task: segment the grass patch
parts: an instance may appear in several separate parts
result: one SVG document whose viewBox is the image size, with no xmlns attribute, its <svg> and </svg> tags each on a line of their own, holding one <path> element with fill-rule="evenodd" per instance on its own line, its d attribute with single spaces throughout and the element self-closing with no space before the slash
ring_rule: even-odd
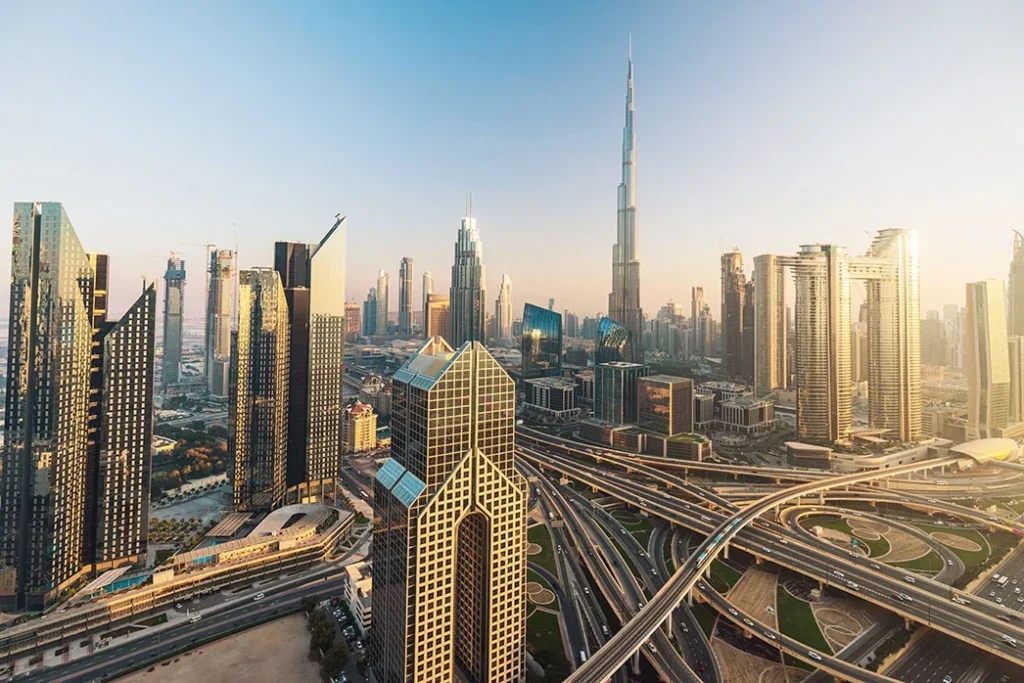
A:
<svg viewBox="0 0 1024 683">
<path fill-rule="evenodd" d="M 169 617 L 164 613 L 160 613 L 137 623 L 138 625 L 151 627 L 159 625 L 167 622 Z"/>
<path fill-rule="evenodd" d="M 857 540 L 858 545 L 868 548 L 870 557 L 881 557 L 890 551 L 890 544 L 885 538 L 873 539 L 867 539 L 854 532 L 846 519 L 831 515 L 819 515 L 806 516 L 800 519 L 801 526 L 809 531 L 814 525 L 846 533 Z"/>
<path fill-rule="evenodd" d="M 716 585 L 716 589 L 721 593 L 727 592 L 742 578 L 742 573 L 721 561 L 716 558 L 711 562 L 711 568 L 710 579 L 713 581 L 717 580 L 722 582 L 725 586 L 725 590 L 719 590 Z"/>
<path fill-rule="evenodd" d="M 535 582 L 539 584 L 544 588 L 548 590 L 553 590 L 551 586 L 547 580 L 543 577 L 532 570 L 533 569 L 528 568 L 527 573 L 527 582 Z"/>
<path fill-rule="evenodd" d="M 648 548 L 653 529 L 650 522 L 645 519 L 640 521 L 640 524 L 635 528 L 631 530 L 631 532 L 646 552 Z"/>
<path fill-rule="evenodd" d="M 919 572 L 930 573 L 935 573 L 942 570 L 945 564 L 941 557 L 932 549 L 928 554 L 916 559 L 902 562 L 888 563 L 891 566 Z"/>
<path fill-rule="evenodd" d="M 531 650 L 538 662 L 548 670 L 568 670 L 570 665 L 566 658 L 557 615 L 539 610 L 534 610 L 527 619 L 527 647 Z"/>
<path fill-rule="evenodd" d="M 784 634 L 801 642 L 821 652 L 831 654 L 832 651 L 822 633 L 809 604 L 791 594 L 781 585 L 777 585 L 777 614 L 780 631 Z"/>
<path fill-rule="evenodd" d="M 536 555 L 528 556 L 529 560 L 546 569 L 553 574 L 557 574 L 557 569 L 555 561 L 549 533 L 545 525 L 540 524 L 532 526 L 528 530 L 528 541 L 537 544 L 542 548 L 541 553 Z"/>
<path fill-rule="evenodd" d="M 158 549 L 155 554 L 155 565 L 159 566 L 165 562 L 168 559 L 176 553 L 175 549 L 171 548 L 165 549 Z"/>
<path fill-rule="evenodd" d="M 704 632 L 706 637 L 710 639 L 712 636 L 717 615 L 706 603 L 699 603 L 695 601 L 694 605 L 691 610 L 696 620 Z"/>
</svg>

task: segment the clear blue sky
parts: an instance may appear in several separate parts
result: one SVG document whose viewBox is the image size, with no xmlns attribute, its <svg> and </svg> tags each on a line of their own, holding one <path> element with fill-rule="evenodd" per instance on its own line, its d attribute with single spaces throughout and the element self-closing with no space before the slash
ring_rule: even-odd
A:
<svg viewBox="0 0 1024 683">
<path fill-rule="evenodd" d="M 112 253 L 115 312 L 134 299 L 140 276 L 158 277 L 169 250 L 184 251 L 189 265 L 191 314 L 202 311 L 201 242 L 231 246 L 236 225 L 242 266 L 270 264 L 274 239 L 317 240 L 339 211 L 349 216 L 348 298 L 362 300 L 382 266 L 396 279 L 401 256 L 415 259 L 417 290 L 425 268 L 446 288 L 465 192 L 473 191 L 492 299 L 503 269 L 513 278 L 516 308 L 530 300 L 590 314 L 606 308 L 619 172 L 627 32 L 634 34 L 643 305 L 652 312 L 669 298 L 688 303 L 690 285 L 703 284 L 713 305 L 718 303 L 718 253 L 738 245 L 750 266 L 756 253 L 794 251 L 801 242 L 835 242 L 863 252 L 873 231 L 891 224 L 921 231 L 923 308 L 964 301 L 964 281 L 1006 276 L 1014 227 L 1024 227 L 1024 39 L 1024 3 L 902 2 L 599 3 L 349 2 L 256 3 L 85 3 L 7 2 L 0 5 L 5 54 L 0 63 L 0 207 L 21 200 L 62 200 L 87 248 Z"/>
</svg>

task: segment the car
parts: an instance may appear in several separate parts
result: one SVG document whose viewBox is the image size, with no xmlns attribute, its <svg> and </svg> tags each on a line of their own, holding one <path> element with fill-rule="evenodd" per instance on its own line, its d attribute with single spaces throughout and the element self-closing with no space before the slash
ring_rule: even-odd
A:
<svg viewBox="0 0 1024 683">
<path fill-rule="evenodd" d="M 1022 589 L 1019 587 L 1018 587 L 1014 589 L 1014 593 L 1019 595 L 1020 594 Z"/>
<path fill-rule="evenodd" d="M 916 579 L 914 577 L 907 575 L 903 575 L 903 580 L 907 582 L 912 584 L 916 583 Z"/>
<path fill-rule="evenodd" d="M 845 574 L 842 571 L 838 570 L 833 570 L 833 574 L 838 577 L 843 578 L 845 578 Z"/>
<path fill-rule="evenodd" d="M 194 624 L 198 622 L 202 619 L 202 615 L 201 613 L 197 613 L 190 619 L 190 623 Z"/>
<path fill-rule="evenodd" d="M 729 613 L 734 616 L 738 616 L 738 611 L 733 608 L 729 607 L 728 610 Z"/>
<path fill-rule="evenodd" d="M 607 625 L 606 624 L 602 624 L 602 631 L 605 636 L 609 636 L 609 630 Z"/>
<path fill-rule="evenodd" d="M 751 619 L 744 617 L 742 620 L 744 624 L 745 624 L 750 627 L 754 627 L 754 623 Z"/>
<path fill-rule="evenodd" d="M 777 636 L 773 633 L 770 631 L 766 630 L 765 632 L 764 630 L 764 635 L 769 639 L 774 641 L 777 640 Z"/>
<path fill-rule="evenodd" d="M 265 598 L 265 594 L 261 592 L 256 595 L 253 600 L 256 601 L 260 601 L 264 599 Z"/>
<path fill-rule="evenodd" d="M 653 643 L 649 642 L 648 641 L 647 646 L 648 648 L 651 653 L 656 653 L 657 651 Z"/>
<path fill-rule="evenodd" d="M 954 564 L 952 560 L 947 560 L 947 565 L 949 566 L 953 566 L 953 564 Z"/>
<path fill-rule="evenodd" d="M 181 604 L 180 602 L 176 604 L 176 609 L 180 610 L 181 609 L 183 608 L 182 602 Z"/>
<path fill-rule="evenodd" d="M 1003 601 L 1001 597 L 997 597 L 995 601 L 996 601 L 997 604 L 1002 604 Z"/>
<path fill-rule="evenodd" d="M 585 586 L 584 587 L 584 593 L 588 595 L 590 594 L 590 590 L 589 587 Z"/>
<path fill-rule="evenodd" d="M 362 642 L 363 641 L 357 641 L 356 644 L 356 649 L 360 652 L 364 651 L 364 646 Z"/>
<path fill-rule="evenodd" d="M 879 570 L 881 569 L 879 565 L 876 563 L 871 563 L 870 566 L 872 569 Z"/>
<path fill-rule="evenodd" d="M 768 548 L 766 546 L 762 546 L 762 551 L 767 554 L 771 554 L 772 551 Z"/>
<path fill-rule="evenodd" d="M 807 653 L 810 658 L 816 661 L 822 661 L 822 658 L 820 654 L 815 651 L 812 650 Z"/>
<path fill-rule="evenodd" d="M 783 538 L 778 541 L 783 545 L 788 545 L 789 543 L 789 541 L 787 539 Z"/>
<path fill-rule="evenodd" d="M 654 576 L 658 576 L 658 573 L 656 569 L 654 568 L 651 569 L 651 574 Z"/>
<path fill-rule="evenodd" d="M 702 590 L 706 590 L 707 586 L 701 581 L 698 581 L 696 586 Z"/>
<path fill-rule="evenodd" d="M 995 597 L 995 593 L 994 591 L 990 591 L 989 593 L 989 597 Z"/>
<path fill-rule="evenodd" d="M 1013 648 L 1017 648 L 1017 641 L 1010 636 L 1006 635 L 1002 635 L 1003 644 Z"/>
<path fill-rule="evenodd" d="M 942 683 L 952 683 L 953 681 L 953 677 L 949 674 L 948 674 L 942 679 Z"/>
</svg>

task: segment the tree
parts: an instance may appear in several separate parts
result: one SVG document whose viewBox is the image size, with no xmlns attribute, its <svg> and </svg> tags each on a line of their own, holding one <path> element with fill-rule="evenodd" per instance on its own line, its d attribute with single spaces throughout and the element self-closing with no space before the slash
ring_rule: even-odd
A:
<svg viewBox="0 0 1024 683">
<path fill-rule="evenodd" d="M 228 430 L 225 426 L 219 425 L 214 425 L 209 427 L 207 431 L 209 435 L 217 438 L 226 439 L 230 436 Z"/>
<path fill-rule="evenodd" d="M 192 430 L 201 432 L 205 431 L 205 423 L 201 420 L 193 420 L 188 424 L 188 428 Z"/>
<path fill-rule="evenodd" d="M 347 644 L 344 639 L 339 639 L 325 652 L 322 662 L 323 669 L 325 674 L 332 679 L 344 670 L 348 663 L 350 658 L 350 652 Z"/>
<path fill-rule="evenodd" d="M 301 607 L 305 612 L 310 613 L 315 609 L 317 602 L 316 597 L 307 595 L 302 598 L 301 603 Z"/>
<path fill-rule="evenodd" d="M 311 649 L 325 652 L 329 650 L 334 643 L 335 635 L 334 625 L 329 620 L 325 623 L 318 623 L 314 628 L 311 638 Z"/>
</svg>

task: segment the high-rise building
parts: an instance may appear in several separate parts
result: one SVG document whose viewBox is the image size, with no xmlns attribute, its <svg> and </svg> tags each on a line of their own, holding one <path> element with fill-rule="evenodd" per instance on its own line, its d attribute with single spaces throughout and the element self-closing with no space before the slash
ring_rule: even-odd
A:
<svg viewBox="0 0 1024 683">
<path fill-rule="evenodd" d="M 377 335 L 385 335 L 388 333 L 389 313 L 389 275 L 386 270 L 381 269 L 378 275 L 376 291 L 377 296 L 376 301 L 377 306 L 375 318 Z"/>
<path fill-rule="evenodd" d="M 14 204 L 5 425 L 3 456 L 0 462 L 0 610 L 40 610 L 50 605 L 60 592 L 82 575 L 84 547 L 91 359 L 94 322 L 92 318 L 94 273 L 89 260 L 61 203 L 18 203 Z"/>
<path fill-rule="evenodd" d="M 597 332 L 600 319 L 587 316 L 583 320 L 581 330 L 581 337 L 588 340 L 597 340 Z"/>
<path fill-rule="evenodd" d="M 1024 422 L 1024 337 L 1016 336 L 1010 336 L 1008 340 L 1010 383 L 1009 418 L 1008 423 L 1012 425 Z"/>
<path fill-rule="evenodd" d="M 968 412 L 967 439 L 997 437 L 1009 422 L 1011 373 L 1009 363 L 1004 287 L 1001 281 L 990 279 L 966 284 L 967 322 L 965 338 L 966 354 L 965 370 L 968 380 Z"/>
<path fill-rule="evenodd" d="M 275 269 L 279 274 L 288 307 L 289 329 L 288 389 L 288 451 L 286 461 L 286 483 L 291 491 L 290 498 L 303 502 L 320 502 L 333 500 L 341 465 L 341 414 L 343 407 L 344 342 L 347 332 L 345 317 L 345 252 L 344 217 L 337 216 L 335 223 L 318 244 L 279 242 L 275 244 Z"/>
<path fill-rule="evenodd" d="M 186 281 L 185 261 L 177 254 L 171 253 L 164 276 L 165 284 L 164 294 L 162 382 L 164 387 L 177 384 L 180 378 L 180 366 L 182 354 L 182 344 L 184 305 L 184 292 Z"/>
<path fill-rule="evenodd" d="M 521 349 L 522 357 L 521 376 L 523 380 L 554 376 L 560 376 L 562 371 L 562 324 L 561 315 L 555 311 L 527 303 L 524 308 L 523 325 L 521 340 Z"/>
<path fill-rule="evenodd" d="M 743 269 L 743 258 L 738 250 L 721 254 L 721 289 L 722 363 L 723 371 L 730 377 L 743 377 L 745 373 L 744 362 L 744 345 L 743 340 L 744 322 L 743 318 L 746 289 L 746 281 Z"/>
<path fill-rule="evenodd" d="M 422 313 L 422 324 L 425 331 L 426 328 L 426 314 L 429 295 L 434 293 L 434 280 L 431 271 L 424 271 L 422 285 L 422 305 L 421 309 Z M 425 334 L 425 338 L 430 338 L 430 334 Z"/>
<path fill-rule="evenodd" d="M 868 347 L 867 327 L 866 323 L 857 322 L 852 324 L 851 329 L 851 382 L 864 382 L 868 381 L 869 352 Z"/>
<path fill-rule="evenodd" d="M 638 422 L 641 427 L 668 436 L 693 432 L 693 401 L 694 389 L 692 379 L 665 375 L 651 375 L 638 379 Z"/>
<path fill-rule="evenodd" d="M 471 217 L 471 203 L 467 211 L 467 216 L 463 217 L 455 247 L 450 290 L 450 342 L 456 349 L 466 341 L 485 341 L 486 298 L 485 291 L 485 271 L 482 259 L 482 244 L 475 219 Z"/>
<path fill-rule="evenodd" d="M 223 397 L 228 396 L 228 383 L 231 346 L 231 336 L 234 308 L 235 256 L 233 250 L 219 249 L 210 252 L 208 267 L 209 280 L 207 296 L 205 352 L 205 366 L 208 390 L 212 396 Z"/>
<path fill-rule="evenodd" d="M 764 396 L 778 389 L 785 389 L 788 385 L 787 354 L 787 342 L 788 330 L 786 320 L 786 271 L 776 255 L 767 254 L 755 257 L 753 278 L 754 286 L 753 306 L 754 386 L 755 395 Z"/>
<path fill-rule="evenodd" d="M 946 304 L 943 308 L 943 320 L 947 345 L 947 361 L 953 368 L 962 368 L 964 364 L 964 338 L 966 309 L 956 304 Z"/>
<path fill-rule="evenodd" d="M 377 299 L 377 291 L 375 287 L 370 287 L 367 297 L 363 305 L 363 318 L 362 322 L 363 328 L 363 335 L 368 337 L 377 334 L 377 312 L 378 308 Z"/>
<path fill-rule="evenodd" d="M 96 466 L 94 547 L 91 560 L 96 571 L 137 563 L 145 563 L 147 555 L 153 442 L 153 411 L 156 303 L 155 285 L 149 284 L 118 322 L 104 322 L 101 336 L 102 389 L 100 396 L 101 415 Z"/>
<path fill-rule="evenodd" d="M 400 264 L 399 305 L 398 333 L 405 336 L 412 335 L 412 308 L 413 286 L 413 260 L 409 257 L 403 257 Z"/>
<path fill-rule="evenodd" d="M 699 311 L 697 322 L 694 328 L 695 334 L 695 343 L 696 353 L 702 357 L 713 356 L 715 352 L 716 342 L 716 325 L 709 305 L 704 303 L 700 313 Z"/>
<path fill-rule="evenodd" d="M 755 294 L 754 280 L 750 279 L 745 284 L 743 306 L 742 343 L 742 371 L 741 376 L 745 383 L 752 385 L 754 381 L 755 355 L 755 336 L 754 332 L 755 322 L 754 304 Z"/>
<path fill-rule="evenodd" d="M 496 301 L 495 320 L 495 325 L 496 331 L 494 336 L 498 339 L 509 339 L 511 335 L 513 313 L 512 286 L 510 278 L 507 274 L 503 274 L 498 296 Z"/>
<path fill-rule="evenodd" d="M 595 347 L 595 364 L 599 364 L 611 362 L 620 361 L 632 363 L 634 359 L 633 352 L 635 347 L 632 343 L 632 334 L 629 328 L 614 321 L 604 316 L 599 322 L 597 328 L 597 337 Z"/>
<path fill-rule="evenodd" d="M 936 316 L 920 320 L 921 363 L 925 365 L 938 366 L 947 365 L 948 342 L 946 336 L 946 324 Z"/>
<path fill-rule="evenodd" d="M 548 304 L 548 308 L 549 312 L 554 310 L 555 300 L 554 298 L 549 298 Z"/>
<path fill-rule="evenodd" d="M 239 312 L 238 329 L 233 342 L 230 418 L 234 426 L 229 443 L 234 508 L 238 511 L 258 511 L 274 509 L 283 502 L 285 496 L 288 449 L 289 401 L 290 319 L 288 304 L 279 272 L 269 267 L 241 271 L 239 275 Z"/>
<path fill-rule="evenodd" d="M 88 431 L 89 435 L 86 474 L 85 531 L 83 564 L 92 565 L 96 562 L 98 494 L 97 488 L 104 407 L 102 401 L 104 384 L 103 363 L 103 336 L 108 328 L 107 313 L 110 271 L 108 255 L 92 252 L 87 254 L 93 274 L 91 307 L 92 313 L 92 330 L 90 374 Z"/>
<path fill-rule="evenodd" d="M 354 453 L 363 452 L 375 449 L 377 444 L 377 416 L 370 405 L 358 401 L 345 407 L 342 416 L 343 448 L 344 453 Z"/>
<path fill-rule="evenodd" d="M 648 376 L 649 370 L 648 366 L 629 362 L 616 361 L 595 365 L 595 391 L 594 414 L 595 418 L 617 425 L 637 423 L 638 418 L 638 379 Z"/>
<path fill-rule="evenodd" d="M 350 301 L 345 303 L 346 341 L 357 341 L 360 335 L 362 327 L 361 314 L 361 307 L 356 301 Z"/>
<path fill-rule="evenodd" d="M 447 683 L 458 680 L 494 683 L 519 683 L 524 675 L 527 484 L 514 465 L 515 388 L 512 380 L 479 342 L 466 342 L 456 351 L 436 336 L 428 341 L 394 376 L 391 456 L 377 472 L 374 483 L 374 601 L 369 653 L 377 680 L 383 683 Z"/>
<path fill-rule="evenodd" d="M 1009 283 L 1008 334 L 1015 336 L 1024 336 L 1024 235 L 1014 229 L 1013 257 L 1009 271 Z"/>
<path fill-rule="evenodd" d="M 643 363 L 643 324 L 644 318 L 640 302 L 640 269 L 638 235 L 638 213 L 636 203 L 636 174 L 637 170 L 636 141 L 634 130 L 634 109 L 633 68 L 630 49 L 628 64 L 626 101 L 622 153 L 622 179 L 618 187 L 617 208 L 617 243 L 613 246 L 612 265 L 612 291 L 609 296 L 609 308 L 608 317 L 630 330 L 631 357 Z"/>
<path fill-rule="evenodd" d="M 869 352 L 869 418 L 872 428 L 890 430 L 904 443 L 921 439 L 921 369 L 919 260 L 916 231 L 896 228 L 879 230 L 865 256 L 851 261 L 850 277 L 866 280 L 867 328 Z"/>
<path fill-rule="evenodd" d="M 437 337 L 446 339 L 451 335 L 450 324 L 451 316 L 449 295 L 435 294 L 429 294 L 426 305 L 424 327 L 430 338 Z"/>
<path fill-rule="evenodd" d="M 574 339 L 580 337 L 580 332 L 579 317 L 573 311 L 566 309 L 563 314 L 564 332 L 566 337 Z"/>
<path fill-rule="evenodd" d="M 704 308 L 704 298 L 703 287 L 694 286 L 691 290 L 691 319 L 690 324 L 693 331 L 694 343 L 694 354 L 702 356 L 707 355 L 707 350 L 704 345 L 704 335 L 699 324 L 701 315 Z"/>
</svg>

